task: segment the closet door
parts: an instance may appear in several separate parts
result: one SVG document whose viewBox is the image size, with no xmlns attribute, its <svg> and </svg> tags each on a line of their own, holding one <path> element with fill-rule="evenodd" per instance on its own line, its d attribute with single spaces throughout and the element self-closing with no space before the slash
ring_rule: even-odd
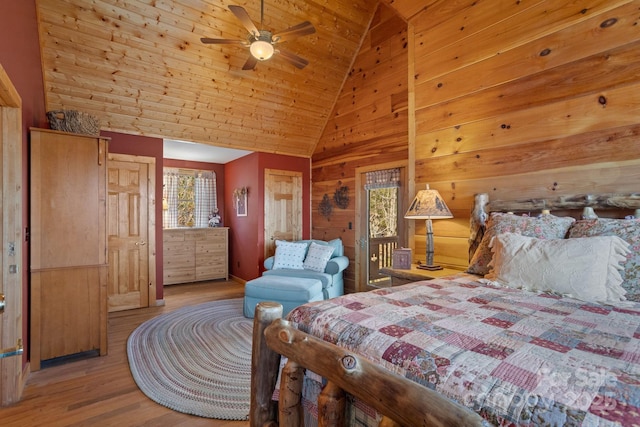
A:
<svg viewBox="0 0 640 427">
<path fill-rule="evenodd" d="M 30 174 L 31 208 L 30 226 L 31 242 L 31 370 L 39 369 L 40 361 L 83 352 L 95 352 L 106 354 L 107 299 L 106 183 L 106 169 L 107 139 L 39 129 L 31 129 L 31 170 Z"/>
</svg>

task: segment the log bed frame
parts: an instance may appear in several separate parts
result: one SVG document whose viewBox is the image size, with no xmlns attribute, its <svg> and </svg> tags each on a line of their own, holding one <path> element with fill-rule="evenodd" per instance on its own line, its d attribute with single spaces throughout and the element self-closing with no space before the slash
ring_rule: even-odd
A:
<svg viewBox="0 0 640 427">
<path fill-rule="evenodd" d="M 301 394 L 304 369 L 309 369 L 328 381 L 318 398 L 318 427 L 345 425 L 346 392 L 351 394 L 384 415 L 380 422 L 379 427 L 412 426 L 483 426 L 483 419 L 471 410 L 448 399 L 436 392 L 379 366 L 352 352 L 295 329 L 288 321 L 282 319 L 283 308 L 279 303 L 263 302 L 256 305 L 253 332 L 250 427 L 303 426 L 303 412 L 301 402 Z M 515 201 L 490 201 L 487 193 L 476 194 L 470 220 L 469 256 L 471 257 L 482 239 L 489 213 L 497 211 L 507 212 L 539 211 L 547 209 L 575 211 L 586 207 L 596 209 L 634 210 L 635 217 L 640 218 L 640 193 L 628 194 L 578 195 L 560 197 L 553 199 L 530 199 Z M 281 373 L 279 402 L 274 402 L 272 398 L 279 372 L 281 354 L 289 359 Z"/>
</svg>

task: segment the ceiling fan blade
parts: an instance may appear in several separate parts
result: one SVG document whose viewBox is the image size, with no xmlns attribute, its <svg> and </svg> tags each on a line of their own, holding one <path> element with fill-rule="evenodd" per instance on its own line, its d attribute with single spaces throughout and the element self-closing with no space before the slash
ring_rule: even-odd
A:
<svg viewBox="0 0 640 427">
<path fill-rule="evenodd" d="M 234 5 L 229 5 L 228 7 L 236 17 L 240 20 L 243 25 L 254 37 L 258 37 L 260 34 L 258 29 L 253 22 L 244 8 L 240 6 Z"/>
<path fill-rule="evenodd" d="M 220 39 L 204 37 L 200 39 L 202 43 L 209 44 L 244 44 L 245 42 L 244 40 L 226 39 Z"/>
<path fill-rule="evenodd" d="M 286 41 L 293 38 L 315 33 L 316 31 L 314 26 L 308 21 L 304 21 L 304 22 L 284 30 L 280 33 L 276 34 L 272 37 L 273 42 L 281 42 Z"/>
<path fill-rule="evenodd" d="M 258 61 L 256 58 L 251 55 L 250 55 L 243 67 L 242 70 L 253 70 L 255 67 Z"/>
<path fill-rule="evenodd" d="M 279 54 L 285 59 L 298 68 L 301 69 L 305 68 L 309 63 L 309 61 L 291 52 L 285 50 L 279 49 Z"/>
</svg>

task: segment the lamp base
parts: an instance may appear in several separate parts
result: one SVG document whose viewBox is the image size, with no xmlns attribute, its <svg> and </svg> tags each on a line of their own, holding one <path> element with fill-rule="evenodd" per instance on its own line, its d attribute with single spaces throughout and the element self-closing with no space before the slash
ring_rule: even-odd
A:
<svg viewBox="0 0 640 427">
<path fill-rule="evenodd" d="M 443 269 L 443 267 L 438 265 L 434 265 L 418 264 L 416 267 L 416 268 L 426 270 L 434 271 Z"/>
</svg>

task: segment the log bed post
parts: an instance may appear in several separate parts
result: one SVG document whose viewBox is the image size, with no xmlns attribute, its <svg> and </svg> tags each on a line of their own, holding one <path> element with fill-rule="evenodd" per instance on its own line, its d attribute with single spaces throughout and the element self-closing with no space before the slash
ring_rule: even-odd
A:
<svg viewBox="0 0 640 427">
<path fill-rule="evenodd" d="M 487 206 L 489 202 L 489 195 L 486 193 L 480 193 L 475 195 L 474 202 L 470 218 L 469 256 L 469 260 L 470 262 L 484 235 L 484 232 L 486 228 L 486 224 L 488 217 Z"/>
<path fill-rule="evenodd" d="M 304 417 L 302 405 L 302 389 L 304 377 L 304 368 L 296 362 L 289 360 L 282 370 L 280 382 L 280 393 L 278 405 L 279 423 L 279 427 L 299 427 L 304 426 Z"/>
<path fill-rule="evenodd" d="M 283 311 L 282 305 L 274 302 L 262 302 L 257 304 L 254 315 L 252 355 L 251 396 L 249 423 L 251 427 L 276 426 L 276 415 L 277 409 L 276 404 L 272 399 L 278 374 L 281 355 L 269 349 L 264 338 L 264 331 L 273 321 L 282 317 Z"/>
<path fill-rule="evenodd" d="M 346 392 L 329 380 L 318 397 L 318 427 L 340 427 L 346 425 L 345 413 L 346 409 Z"/>
</svg>

